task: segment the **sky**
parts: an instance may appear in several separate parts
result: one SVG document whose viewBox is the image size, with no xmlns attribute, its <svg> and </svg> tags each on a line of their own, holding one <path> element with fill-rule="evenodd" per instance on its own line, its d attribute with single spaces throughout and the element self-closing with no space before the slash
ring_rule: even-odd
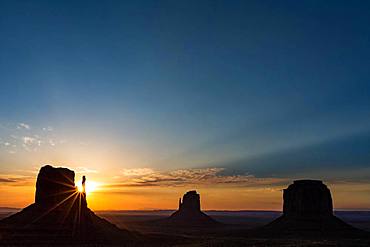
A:
<svg viewBox="0 0 370 247">
<path fill-rule="evenodd" d="M 282 189 L 297 179 L 309 178 L 323 180 L 333 192 L 334 207 L 338 209 L 370 209 L 370 30 L 370 4 L 364 1 L 140 1 L 4 1 L 0 2 L 0 182 L 0 206 L 23 207 L 33 202 L 37 171 L 45 164 L 68 167 L 76 172 L 76 182 L 84 175 L 97 188 L 88 195 L 89 206 L 94 209 L 167 209 L 176 208 L 179 197 L 188 190 L 196 189 L 201 193 L 202 209 L 265 209 L 282 210 Z"/>
</svg>

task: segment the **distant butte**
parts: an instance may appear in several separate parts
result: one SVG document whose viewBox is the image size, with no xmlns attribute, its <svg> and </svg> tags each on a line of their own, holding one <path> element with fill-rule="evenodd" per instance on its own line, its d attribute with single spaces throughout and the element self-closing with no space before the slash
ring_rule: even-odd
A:
<svg viewBox="0 0 370 247">
<path fill-rule="evenodd" d="M 41 168 L 38 175 L 36 185 L 35 202 L 19 212 L 0 221 L 0 234 L 2 244 L 17 245 L 31 244 L 35 246 L 57 244 L 77 244 L 92 243 L 96 244 L 103 243 L 114 243 L 118 242 L 123 245 L 131 240 L 132 236 L 130 232 L 118 228 L 114 225 L 103 219 L 95 215 L 87 206 L 86 197 L 85 193 L 78 192 L 74 182 L 75 173 L 67 168 L 56 168 L 48 165 Z"/>
<path fill-rule="evenodd" d="M 200 200 L 200 195 L 194 190 L 192 191 L 188 191 L 183 197 L 179 199 L 179 209 L 166 219 L 165 219 L 163 223 L 176 226 L 212 226 L 220 224 L 209 216 L 205 214 L 205 213 L 201 211 Z"/>
<path fill-rule="evenodd" d="M 361 236 L 363 232 L 349 225 L 333 215 L 333 207 L 331 194 L 329 189 L 322 181 L 316 180 L 297 180 L 286 189 L 283 192 L 283 215 L 278 218 L 264 227 L 262 229 L 265 234 L 271 237 L 281 237 L 285 238 L 294 237 L 331 237 L 335 238 Z"/>
</svg>

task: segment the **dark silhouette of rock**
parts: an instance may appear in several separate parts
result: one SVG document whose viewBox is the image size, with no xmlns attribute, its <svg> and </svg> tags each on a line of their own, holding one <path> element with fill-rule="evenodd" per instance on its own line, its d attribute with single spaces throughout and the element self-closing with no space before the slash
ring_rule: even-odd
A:
<svg viewBox="0 0 370 247">
<path fill-rule="evenodd" d="M 82 191 L 85 195 L 86 193 L 86 178 L 84 175 L 82 178 L 82 189 L 83 187 Z"/>
<path fill-rule="evenodd" d="M 218 225 L 219 223 L 201 211 L 200 202 L 200 195 L 195 191 L 188 191 L 183 197 L 182 202 L 179 198 L 179 209 L 166 219 L 165 219 L 163 223 L 172 225 L 177 226 L 207 226 Z"/>
<path fill-rule="evenodd" d="M 333 208 L 331 194 L 329 189 L 321 181 L 315 180 L 297 180 L 291 185 L 286 189 L 284 189 L 283 196 L 284 203 L 283 206 L 283 211 L 284 215 L 293 217 L 302 216 L 302 217 L 309 216 L 315 217 L 316 216 L 329 216 L 333 215 Z"/>
<path fill-rule="evenodd" d="M 119 242 L 122 245 L 131 241 L 134 237 L 130 232 L 122 230 L 105 220 L 97 216 L 87 207 L 86 194 L 78 191 L 74 181 L 75 173 L 67 168 L 55 168 L 48 165 L 41 168 L 37 178 L 36 187 L 35 203 L 23 209 L 23 210 L 0 221 L 1 241 L 10 245 L 25 245 L 30 244 L 37 245 L 89 243 L 115 243 Z"/>
<path fill-rule="evenodd" d="M 333 209 L 331 193 L 327 186 L 318 180 L 297 180 L 286 189 L 283 192 L 283 215 L 261 229 L 263 233 L 271 237 L 279 237 L 283 238 L 296 237 L 331 237 L 335 238 L 360 236 L 365 233 L 359 230 L 358 230 L 339 219 L 333 213 Z"/>
<path fill-rule="evenodd" d="M 66 168 L 54 168 L 50 165 L 46 165 L 40 169 L 39 173 L 37 177 L 35 199 L 35 203 L 49 206 L 60 202 L 75 192 L 74 176 L 75 176 L 74 172 Z"/>
<path fill-rule="evenodd" d="M 188 191 L 183 197 L 183 199 L 181 203 L 181 198 L 179 198 L 179 211 L 200 211 L 200 195 L 195 191 Z"/>
</svg>

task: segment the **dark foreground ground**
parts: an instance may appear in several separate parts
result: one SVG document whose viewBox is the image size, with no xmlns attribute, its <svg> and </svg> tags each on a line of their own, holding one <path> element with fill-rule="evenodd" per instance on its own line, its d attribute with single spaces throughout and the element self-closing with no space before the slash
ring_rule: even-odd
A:
<svg viewBox="0 0 370 247">
<path fill-rule="evenodd" d="M 325 246 L 370 246 L 370 239 L 364 239 L 316 240 L 294 239 L 277 239 L 272 239 L 249 237 L 248 234 L 255 229 L 263 226 L 280 216 L 282 212 L 272 211 L 207 211 L 206 213 L 223 225 L 214 228 L 180 227 L 177 228 L 157 225 L 156 222 L 170 215 L 173 211 L 168 211 L 106 211 L 98 212 L 98 215 L 107 219 L 121 228 L 123 228 L 149 235 L 164 235 L 177 236 L 188 240 L 183 243 L 179 243 L 175 246 L 205 246 L 209 247 L 228 246 Z M 370 211 L 337 211 L 336 215 L 343 220 L 352 225 L 358 228 L 366 231 L 370 231 Z"/>
<path fill-rule="evenodd" d="M 222 224 L 216 227 L 171 227 L 158 224 L 158 220 L 163 219 L 171 214 L 174 211 L 168 210 L 163 210 L 159 211 L 103 211 L 97 212 L 98 215 L 108 220 L 121 228 L 136 232 L 152 240 L 145 242 L 145 246 L 160 246 L 184 246 L 191 247 L 202 246 L 206 247 L 261 246 L 354 246 L 370 246 L 370 239 L 342 239 L 330 240 L 284 239 L 284 235 L 279 239 L 259 238 L 248 236 L 253 230 L 266 224 L 278 217 L 282 213 L 275 211 L 207 211 L 206 213 Z M 370 231 L 370 211 L 337 211 L 336 215 L 346 222 L 358 228 L 366 231 Z M 0 210 L 0 219 L 5 217 L 17 211 L 9 208 L 9 210 Z"/>
<path fill-rule="evenodd" d="M 122 228 L 137 230 L 141 232 L 162 232 L 155 224 L 151 224 L 153 221 L 165 218 L 174 212 L 170 210 L 160 210 L 156 211 L 98 211 L 97 214 Z M 262 226 L 270 222 L 280 216 L 282 212 L 276 211 L 204 211 L 210 216 L 217 221 L 228 225 L 232 228 L 250 229 Z M 336 211 L 335 215 L 346 222 L 355 227 L 370 232 L 370 211 Z"/>
</svg>

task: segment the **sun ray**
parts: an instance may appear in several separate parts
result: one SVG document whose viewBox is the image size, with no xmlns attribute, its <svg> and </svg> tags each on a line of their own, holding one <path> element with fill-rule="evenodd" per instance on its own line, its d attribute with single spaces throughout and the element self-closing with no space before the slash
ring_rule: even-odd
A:
<svg viewBox="0 0 370 247">
<path fill-rule="evenodd" d="M 34 223 L 38 221 L 42 218 L 44 217 L 61 205 L 73 196 L 79 195 L 78 194 L 77 190 L 76 192 L 75 192 L 69 196 L 64 199 L 63 200 L 52 207 L 44 213 L 32 221 L 26 226 L 24 227 L 26 227 L 33 224 Z"/>
</svg>

